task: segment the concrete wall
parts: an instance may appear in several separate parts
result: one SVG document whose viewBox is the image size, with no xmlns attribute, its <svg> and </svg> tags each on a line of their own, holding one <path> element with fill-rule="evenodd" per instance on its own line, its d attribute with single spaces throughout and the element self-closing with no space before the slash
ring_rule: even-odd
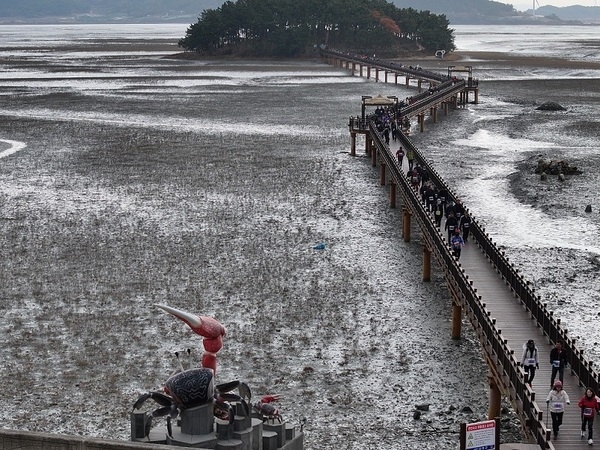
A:
<svg viewBox="0 0 600 450">
<path fill-rule="evenodd" d="M 165 450 L 169 449 L 174 450 L 181 450 L 181 447 L 177 447 L 155 444 L 147 444 L 134 442 L 93 438 L 78 436 L 61 435 L 45 433 L 0 429 L 0 450 Z"/>
<path fill-rule="evenodd" d="M 163 444 L 148 444 L 141 442 L 135 442 L 94 438 L 24 431 L 0 429 L 0 450 L 170 450 L 181 450 L 181 447 L 177 447 Z M 298 433 L 294 438 L 288 441 L 282 448 L 282 450 L 303 450 L 303 433 Z"/>
</svg>

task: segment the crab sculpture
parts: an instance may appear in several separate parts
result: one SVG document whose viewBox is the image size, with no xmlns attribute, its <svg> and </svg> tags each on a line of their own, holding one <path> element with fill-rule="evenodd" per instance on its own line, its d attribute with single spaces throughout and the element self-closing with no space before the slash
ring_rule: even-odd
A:
<svg viewBox="0 0 600 450">
<path fill-rule="evenodd" d="M 263 423 L 269 420 L 273 421 L 278 420 L 279 423 L 282 423 L 283 419 L 280 413 L 280 409 L 271 404 L 272 403 L 277 401 L 283 397 L 280 395 L 267 395 L 262 398 L 257 402 L 252 405 L 254 411 L 260 415 L 262 419 Z"/>
<path fill-rule="evenodd" d="M 233 423 L 234 419 L 233 409 L 229 402 L 240 402 L 246 416 L 250 413 L 248 404 L 251 398 L 250 388 L 244 383 L 236 381 L 215 385 L 215 378 L 217 362 L 216 354 L 223 346 L 222 338 L 226 333 L 225 327 L 215 319 L 207 316 L 199 316 L 164 305 L 157 304 L 158 307 L 186 323 L 196 333 L 203 337 L 204 352 L 202 356 L 202 367 L 185 369 L 181 365 L 181 371 L 173 375 L 165 382 L 163 391 L 154 391 L 146 393 L 140 396 L 133 406 L 133 411 L 140 409 L 147 400 L 152 399 L 161 406 L 150 413 L 146 413 L 145 426 L 145 435 L 148 436 L 152 425 L 153 418 L 167 416 L 167 426 L 170 431 L 170 420 L 176 418 L 182 410 L 213 402 L 215 416 Z M 232 393 L 235 389 L 239 390 L 239 395 Z M 192 355 L 189 348 L 188 355 Z M 176 353 L 178 360 L 180 354 Z"/>
<path fill-rule="evenodd" d="M 215 416 L 220 419 L 227 420 L 231 424 L 234 420 L 234 411 L 229 402 L 238 402 L 242 404 L 245 414 L 249 415 L 249 408 L 248 403 L 251 397 L 250 389 L 245 383 L 234 381 L 214 386 L 214 371 L 209 368 L 193 368 L 175 374 L 166 381 L 162 392 L 158 391 L 149 392 L 140 396 L 133 406 L 133 411 L 139 410 L 147 400 L 151 399 L 162 406 L 147 414 L 145 421 L 145 435 L 148 436 L 152 426 L 153 418 L 158 417 L 168 416 L 168 425 L 170 429 L 170 419 L 175 419 L 182 410 L 213 402 Z M 238 389 L 240 395 L 232 393 L 233 389 Z"/>
</svg>

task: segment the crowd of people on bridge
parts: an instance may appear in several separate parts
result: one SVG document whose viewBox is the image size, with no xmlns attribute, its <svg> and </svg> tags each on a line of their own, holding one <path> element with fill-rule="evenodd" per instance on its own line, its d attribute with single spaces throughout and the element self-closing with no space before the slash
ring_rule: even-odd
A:
<svg viewBox="0 0 600 450">
<path fill-rule="evenodd" d="M 399 167 L 403 168 L 405 157 L 408 165 L 407 178 L 414 191 L 418 192 L 427 211 L 432 214 L 437 227 L 441 229 L 443 217 L 445 217 L 444 229 L 447 233 L 447 241 L 456 259 L 460 259 L 462 249 L 468 240 L 471 226 L 471 219 L 460 199 L 453 200 L 449 198 L 449 194 L 445 186 L 437 186 L 431 178 L 428 168 L 416 161 L 414 149 L 410 146 L 405 150 L 401 144 L 396 152 L 396 157 Z"/>
<path fill-rule="evenodd" d="M 420 196 L 421 200 L 427 211 L 433 215 L 436 225 L 441 228 L 442 217 L 445 217 L 444 229 L 447 233 L 447 241 L 456 259 L 460 259 L 463 246 L 467 243 L 470 234 L 471 220 L 460 199 L 452 199 L 444 186 L 437 186 L 431 178 L 428 169 L 415 160 L 414 149 L 410 146 L 405 150 L 401 144 L 395 154 L 399 167 L 403 170 L 404 158 L 406 157 L 408 168 L 406 175 L 411 186 Z M 550 352 L 551 381 L 550 379 L 551 390 L 546 397 L 548 408 L 546 414 L 550 416 L 552 421 L 552 437 L 557 440 L 563 420 L 565 409 L 571 403 L 568 393 L 563 389 L 564 373 L 567 363 L 567 357 L 561 341 L 557 341 Z M 584 395 L 578 402 L 581 420 L 581 430 L 580 435 L 582 439 L 587 437 L 587 443 L 593 446 L 593 426 L 595 415 L 600 412 L 600 399 L 591 387 L 587 387 Z M 532 383 L 539 368 L 539 355 L 534 340 L 530 339 L 524 344 L 521 363 L 525 373 L 525 383 L 532 387 Z M 383 126 L 378 128 L 389 146 L 389 140 L 386 136 L 386 123 L 391 121 L 386 115 L 385 109 L 381 109 L 378 115 L 379 121 Z"/>
<path fill-rule="evenodd" d="M 428 169 L 416 161 L 413 148 L 409 146 L 405 149 L 401 144 L 395 154 L 400 170 L 404 168 L 405 157 L 408 165 L 407 179 L 414 191 L 419 194 L 422 202 L 428 212 L 432 214 L 438 228 L 441 228 L 442 220 L 445 216 L 444 230 L 447 234 L 447 241 L 456 260 L 460 259 L 463 246 L 467 244 L 471 229 L 471 218 L 459 199 L 452 199 L 444 186 L 437 186 L 431 178 Z M 557 341 L 550 352 L 551 377 L 550 382 L 551 389 L 546 397 L 547 409 L 546 414 L 552 418 L 552 435 L 555 441 L 558 437 L 566 406 L 571 404 L 568 393 L 563 389 L 565 367 L 567 367 L 567 357 L 561 341 Z M 587 438 L 588 445 L 593 445 L 593 426 L 595 415 L 600 413 L 600 399 L 592 388 L 588 387 L 577 405 L 580 411 L 581 423 L 580 438 Z M 391 136 L 394 141 L 398 139 L 397 131 L 399 127 L 394 108 L 378 108 L 375 113 L 377 128 L 389 146 Z M 534 340 L 530 339 L 524 344 L 521 364 L 525 373 L 525 383 L 531 387 L 540 363 L 539 352 Z M 435 93 L 435 88 L 430 88 L 428 95 Z M 410 105 L 412 99 L 406 99 Z"/>
</svg>

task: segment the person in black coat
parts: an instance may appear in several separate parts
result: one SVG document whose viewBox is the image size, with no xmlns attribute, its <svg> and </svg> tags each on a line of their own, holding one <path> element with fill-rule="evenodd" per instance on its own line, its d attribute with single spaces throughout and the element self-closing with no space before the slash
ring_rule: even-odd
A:
<svg viewBox="0 0 600 450">
<path fill-rule="evenodd" d="M 440 199 L 441 209 L 442 209 L 442 213 L 445 214 L 446 200 L 447 202 L 448 196 L 448 192 L 445 188 L 441 188 L 438 193 L 438 198 Z"/>
<path fill-rule="evenodd" d="M 460 199 L 456 199 L 456 201 L 454 205 L 454 213 L 458 221 L 459 220 L 460 220 L 463 215 L 465 214 L 465 210 L 463 205 Z"/>
<path fill-rule="evenodd" d="M 463 235 L 463 239 L 465 243 L 467 242 L 470 231 L 471 221 L 471 219 L 468 213 L 465 213 L 461 218 L 459 224 L 460 229 L 461 229 Z"/>
<path fill-rule="evenodd" d="M 445 224 L 445 230 L 447 230 L 448 234 L 448 242 L 451 242 L 452 237 L 454 234 L 455 229 L 457 229 L 458 223 L 453 213 L 449 213 L 451 214 L 447 217 Z"/>
<path fill-rule="evenodd" d="M 427 189 L 425 193 L 425 199 L 428 212 L 429 211 L 434 211 L 436 204 L 436 192 L 434 187 L 430 182 Z"/>
<path fill-rule="evenodd" d="M 448 200 L 446 204 L 445 211 L 445 215 L 447 218 L 451 215 L 455 217 L 455 207 L 453 202 L 451 201 L 453 200 Z"/>
<path fill-rule="evenodd" d="M 561 341 L 557 341 L 554 348 L 550 351 L 550 362 L 552 367 L 551 382 L 551 386 L 554 386 L 554 382 L 557 374 L 558 374 L 559 379 L 562 383 L 564 380 L 564 370 L 567 364 L 566 354 Z"/>
</svg>

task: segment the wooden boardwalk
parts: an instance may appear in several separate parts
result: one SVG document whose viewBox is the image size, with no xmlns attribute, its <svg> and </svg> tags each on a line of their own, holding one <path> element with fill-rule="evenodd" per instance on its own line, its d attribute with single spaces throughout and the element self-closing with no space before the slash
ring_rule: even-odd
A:
<svg viewBox="0 0 600 450">
<path fill-rule="evenodd" d="M 440 230 L 436 227 L 432 216 L 421 202 L 420 195 L 412 189 L 407 179 L 408 163 L 405 158 L 401 167 L 394 156 L 398 144 L 415 152 L 415 161 L 428 169 L 433 183 L 439 189 L 447 190 L 449 200 L 459 198 L 427 159 L 425 152 L 416 148 L 407 134 L 399 132 L 399 141 L 387 145 L 370 118 L 365 115 L 365 101 L 363 96 L 362 116 L 350 117 L 351 155 L 356 156 L 356 135 L 365 135 L 365 151 L 370 158 L 373 167 L 378 167 L 380 184 L 389 187 L 391 207 L 396 207 L 397 196 L 402 199 L 404 240 L 410 240 L 411 221 L 420 228 L 423 239 L 423 278 L 428 281 L 432 256 L 437 261 L 444 273 L 453 302 L 453 327 L 463 313 L 469 319 L 481 343 L 485 359 L 490 368 L 490 416 L 499 415 L 499 393 L 506 394 L 533 441 L 550 450 L 574 450 L 588 448 L 587 435 L 581 436 L 581 413 L 577 404 L 584 394 L 586 383 L 599 394 L 600 388 L 600 375 L 559 322 L 547 308 L 535 291 L 509 261 L 480 224 L 473 219 L 469 241 L 463 249 L 459 265 L 450 252 L 443 221 Z M 370 60 L 327 50 L 328 62 L 338 67 L 351 68 L 354 75 L 356 64 L 367 67 L 367 78 L 372 67 L 378 80 L 378 70 L 384 71 L 387 83 L 387 72 L 394 73 L 394 84 L 399 74 L 405 74 L 408 88 L 410 76 L 419 79 L 419 89 L 423 79 L 437 85 L 433 94 L 423 93 L 413 97 L 414 103 L 393 109 L 403 118 L 417 117 L 420 131 L 424 131 L 423 122 L 428 111 L 434 125 L 437 120 L 437 109 L 441 107 L 447 115 L 448 106 L 456 107 L 469 102 L 468 92 L 475 91 L 477 100 L 478 84 L 471 79 L 471 71 L 467 81 L 454 77 L 439 75 L 394 63 Z M 545 400 L 550 390 L 551 367 L 549 354 L 556 340 L 561 340 L 570 366 L 564 370 L 564 389 L 570 397 L 571 404 L 566 406 L 562 424 L 557 439 L 551 438 L 551 419 Z M 534 339 L 538 348 L 540 367 L 537 371 L 531 388 L 525 384 L 525 375 L 520 364 L 524 344 L 530 339 Z M 600 417 L 595 420 L 594 435 L 600 447 Z"/>
<path fill-rule="evenodd" d="M 536 401 L 543 409 L 544 419 L 548 429 L 552 430 L 552 421 L 545 400 L 551 388 L 551 375 L 550 352 L 554 345 L 549 340 L 522 302 L 518 299 L 473 237 L 471 236 L 461 251 L 460 263 L 487 307 L 507 342 L 508 346 L 514 350 L 517 360 L 521 359 L 524 344 L 530 339 L 534 339 L 538 350 L 539 368 L 532 383 Z M 581 413 L 577 404 L 584 395 L 586 388 L 580 384 L 579 379 L 566 367 L 564 374 L 564 389 L 570 397 L 571 404 L 566 406 L 562 425 L 557 439 L 552 438 L 548 448 L 558 450 L 576 450 L 594 448 L 587 443 L 587 432 L 581 438 Z M 594 435 L 596 446 L 600 448 L 600 415 L 594 422 Z M 445 217 L 441 224 L 442 234 L 447 241 L 447 235 L 444 229 Z M 409 170 L 408 165 L 404 157 L 403 174 Z"/>
<path fill-rule="evenodd" d="M 536 321 L 532 319 L 531 315 L 523 306 L 520 300 L 516 298 L 477 244 L 472 240 L 464 246 L 460 260 L 462 266 L 482 297 L 503 335 L 508 341 L 508 345 L 516 351 L 517 359 L 521 357 L 523 344 L 530 339 L 534 339 L 538 348 L 540 368 L 536 372 L 532 385 L 539 405 L 543 404 L 550 389 L 551 372 L 550 359 L 550 351 L 553 346 L 542 332 Z M 570 397 L 571 405 L 566 406 L 562 425 L 557 439 L 550 442 L 556 450 L 573 450 L 591 448 L 587 443 L 587 432 L 585 438 L 580 437 L 581 422 L 580 411 L 577 404 L 585 392 L 585 388 L 580 386 L 578 378 L 567 368 L 564 377 L 564 389 Z M 597 439 L 597 446 L 600 447 L 600 420 L 595 420 L 594 435 Z M 551 418 L 544 407 L 544 414 L 547 418 L 548 428 L 551 429 Z"/>
</svg>

